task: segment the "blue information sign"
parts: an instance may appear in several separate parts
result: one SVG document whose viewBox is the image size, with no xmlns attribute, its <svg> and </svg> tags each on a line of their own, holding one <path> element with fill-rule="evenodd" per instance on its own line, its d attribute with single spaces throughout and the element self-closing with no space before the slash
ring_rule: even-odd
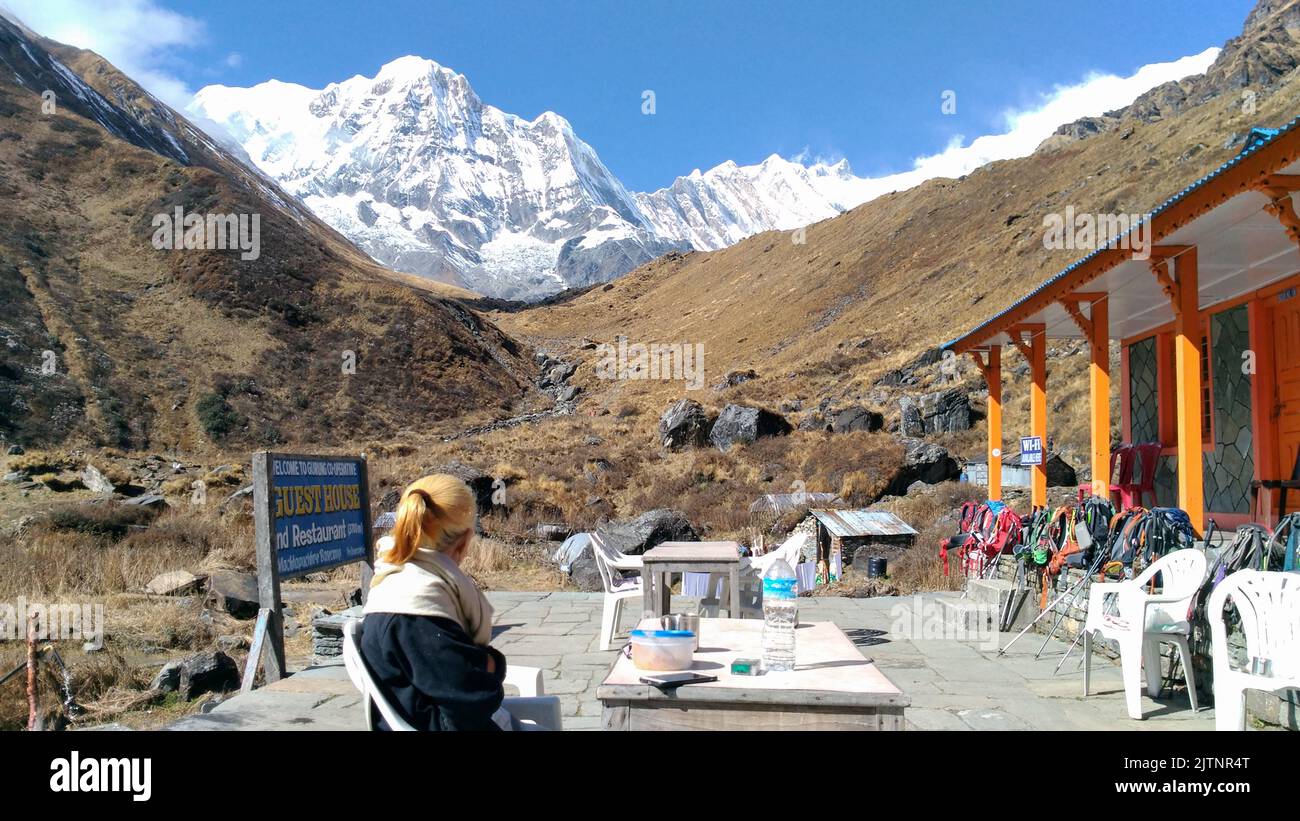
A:
<svg viewBox="0 0 1300 821">
<path fill-rule="evenodd" d="M 1021 455 L 1020 462 L 1021 466 L 1035 466 L 1043 464 L 1043 447 L 1041 437 L 1036 436 L 1020 437 L 1020 451 Z"/>
<path fill-rule="evenodd" d="M 361 459 L 270 454 L 267 497 L 274 551 L 279 578 L 284 579 L 367 559 L 369 530 L 364 464 Z"/>
</svg>

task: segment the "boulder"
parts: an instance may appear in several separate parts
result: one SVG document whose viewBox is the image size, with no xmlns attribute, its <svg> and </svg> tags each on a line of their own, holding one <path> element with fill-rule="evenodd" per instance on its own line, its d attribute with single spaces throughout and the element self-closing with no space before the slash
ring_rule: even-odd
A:
<svg viewBox="0 0 1300 821">
<path fill-rule="evenodd" d="M 257 617 L 260 606 L 257 579 L 254 574 L 235 571 L 217 571 L 210 576 L 208 584 L 209 595 L 213 598 L 217 607 L 237 619 L 249 619 Z"/>
<path fill-rule="evenodd" d="M 737 370 L 729 371 L 718 384 L 713 386 L 713 390 L 720 391 L 743 383 L 758 378 L 758 374 L 751 368 L 746 370 Z"/>
<path fill-rule="evenodd" d="M 960 470 L 957 462 L 945 448 L 935 444 L 912 438 L 905 438 L 900 441 L 905 449 L 903 465 L 899 469 L 886 491 L 890 495 L 906 495 L 910 486 L 917 481 L 932 484 L 959 478 Z"/>
<path fill-rule="evenodd" d="M 556 399 L 561 402 L 570 402 L 574 400 L 578 394 L 580 389 L 576 386 L 572 385 L 566 385 L 560 388 L 556 395 Z"/>
<path fill-rule="evenodd" d="M 180 675 L 183 662 L 178 659 L 167 663 L 162 667 L 149 686 L 149 690 L 159 690 L 163 692 L 175 692 L 179 687 Z"/>
<path fill-rule="evenodd" d="M 17 444 L 12 444 L 7 449 L 7 455 L 13 456 L 18 455 L 22 455 L 26 452 L 21 446 Z"/>
<path fill-rule="evenodd" d="M 229 634 L 218 636 L 216 643 L 219 649 L 225 652 L 247 651 L 252 645 L 248 636 Z"/>
<path fill-rule="evenodd" d="M 494 480 L 490 475 L 474 467 L 454 461 L 426 471 L 426 473 L 445 473 L 455 476 L 465 482 L 475 495 L 477 508 L 479 513 L 486 513 L 491 511 L 493 507 L 492 501 Z"/>
<path fill-rule="evenodd" d="M 398 488 L 391 488 L 380 498 L 376 509 L 381 512 L 390 512 L 395 511 L 401 499 L 402 489 Z"/>
<path fill-rule="evenodd" d="M 734 445 L 751 443 L 762 437 L 785 435 L 791 431 L 791 426 L 781 415 L 760 408 L 730 404 L 725 407 L 712 426 L 708 440 L 721 451 L 726 452 Z"/>
<path fill-rule="evenodd" d="M 854 406 L 840 411 L 832 419 L 831 426 L 833 433 L 844 433 L 854 431 L 862 431 L 875 432 L 884 428 L 884 419 L 881 413 L 869 410 L 860 406 Z"/>
<path fill-rule="evenodd" d="M 712 425 L 704 409 L 699 403 L 691 399 L 682 399 L 670 406 L 661 417 L 659 423 L 659 432 L 662 446 L 673 451 L 689 447 L 707 445 Z"/>
<path fill-rule="evenodd" d="M 541 386 L 546 387 L 559 386 L 568 380 L 576 370 L 578 364 L 561 362 L 552 366 L 541 379 Z"/>
<path fill-rule="evenodd" d="M 698 533 L 682 513 L 671 509 L 656 509 L 644 513 L 632 520 L 616 522 L 607 522 L 598 526 L 595 531 L 605 544 L 624 554 L 638 555 L 665 541 L 698 541 Z M 570 580 L 580 589 L 586 591 L 598 591 L 604 588 L 589 544 L 578 556 L 570 560 Z"/>
<path fill-rule="evenodd" d="M 115 485 L 99 470 L 92 465 L 86 465 L 80 474 L 81 483 L 89 490 L 96 493 L 107 495 L 112 494 L 116 489 Z"/>
<path fill-rule="evenodd" d="M 888 372 L 875 381 L 874 385 L 882 387 L 898 387 L 917 384 L 919 380 L 917 372 L 924 368 L 937 363 L 942 357 L 942 351 L 938 348 L 932 348 L 923 352 L 906 365 L 898 369 Z"/>
<path fill-rule="evenodd" d="M 147 493 L 122 501 L 121 504 L 129 506 L 138 507 L 158 513 L 167 508 L 169 504 L 166 500 L 163 495 L 155 493 Z"/>
<path fill-rule="evenodd" d="M 901 397 L 899 401 L 901 420 L 901 434 L 912 437 L 938 433 L 963 431 L 971 428 L 974 417 L 968 394 L 960 388 L 951 388 L 946 390 L 925 394 L 918 397 Z"/>
<path fill-rule="evenodd" d="M 200 695 L 213 692 L 222 693 L 238 689 L 241 682 L 238 668 L 234 660 L 222 651 L 197 653 L 181 662 L 177 687 L 177 692 L 188 701 Z"/>
<path fill-rule="evenodd" d="M 802 431 L 826 431 L 828 432 L 832 430 L 832 423 L 828 421 L 820 411 L 811 411 L 803 416 L 798 423 L 798 429 Z"/>
<path fill-rule="evenodd" d="M 899 432 L 905 437 L 914 437 L 923 435 L 925 431 L 924 421 L 918 404 L 911 397 L 905 396 L 899 399 L 900 415 L 900 425 Z"/>
<path fill-rule="evenodd" d="M 920 402 L 926 433 L 954 432 L 968 430 L 972 425 L 972 411 L 969 397 L 963 389 L 951 388 L 943 391 L 923 395 Z"/>
<path fill-rule="evenodd" d="M 188 595 L 197 591 L 204 581 L 204 577 L 195 575 L 185 570 L 176 570 L 157 575 L 146 584 L 145 588 L 147 592 L 155 595 L 178 596 Z"/>
</svg>

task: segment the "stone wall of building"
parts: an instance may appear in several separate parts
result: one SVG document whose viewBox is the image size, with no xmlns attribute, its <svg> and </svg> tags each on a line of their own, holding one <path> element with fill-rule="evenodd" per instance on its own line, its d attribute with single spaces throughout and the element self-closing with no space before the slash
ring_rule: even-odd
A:
<svg viewBox="0 0 1300 821">
<path fill-rule="evenodd" d="M 1254 475 L 1252 424 L 1251 376 L 1244 366 L 1244 355 L 1249 349 L 1248 309 L 1243 305 L 1213 315 L 1210 320 L 1210 366 L 1213 402 L 1213 449 L 1204 453 L 1204 489 L 1207 511 L 1228 513 L 1248 513 L 1250 509 L 1250 483 Z"/>
</svg>

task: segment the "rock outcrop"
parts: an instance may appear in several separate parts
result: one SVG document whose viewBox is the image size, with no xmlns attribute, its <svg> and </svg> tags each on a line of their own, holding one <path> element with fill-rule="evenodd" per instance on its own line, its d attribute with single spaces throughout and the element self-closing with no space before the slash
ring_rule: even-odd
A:
<svg viewBox="0 0 1300 821">
<path fill-rule="evenodd" d="M 728 404 L 714 421 L 708 440 L 721 451 L 725 452 L 735 445 L 751 443 L 762 437 L 785 435 L 791 432 L 791 425 L 779 414 L 756 407 Z"/>
</svg>

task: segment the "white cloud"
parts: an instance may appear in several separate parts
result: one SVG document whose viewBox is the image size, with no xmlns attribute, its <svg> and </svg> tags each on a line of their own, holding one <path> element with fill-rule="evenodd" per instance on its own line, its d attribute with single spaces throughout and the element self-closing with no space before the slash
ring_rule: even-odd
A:
<svg viewBox="0 0 1300 821">
<path fill-rule="evenodd" d="M 1028 156 L 1060 126 L 1088 116 L 1097 116 L 1128 105 L 1143 93 L 1161 84 L 1205 72 L 1220 52 L 1220 48 L 1210 48 L 1200 53 L 1169 62 L 1145 65 L 1127 78 L 1106 74 L 1091 74 L 1078 84 L 1056 87 L 1034 108 L 1006 112 L 1003 116 L 1006 130 L 998 134 L 979 136 L 967 144 L 961 136 L 955 137 L 943 151 L 915 159 L 912 170 L 885 176 L 861 179 L 853 188 L 859 204 L 891 192 L 904 190 L 936 177 L 957 178 L 993 161 Z M 963 101 L 958 90 L 958 111 Z"/>
<path fill-rule="evenodd" d="M 192 90 L 169 68 L 175 64 L 177 51 L 198 45 L 205 38 L 205 27 L 202 21 L 162 8 L 150 0 L 0 0 L 0 7 L 34 31 L 56 41 L 95 51 L 156 96 L 175 108 L 182 108 L 192 98 Z"/>
<path fill-rule="evenodd" d="M 233 68 L 237 68 L 242 65 L 243 57 L 241 53 L 237 52 L 231 52 L 225 58 L 224 62 L 227 67 Z"/>
</svg>

